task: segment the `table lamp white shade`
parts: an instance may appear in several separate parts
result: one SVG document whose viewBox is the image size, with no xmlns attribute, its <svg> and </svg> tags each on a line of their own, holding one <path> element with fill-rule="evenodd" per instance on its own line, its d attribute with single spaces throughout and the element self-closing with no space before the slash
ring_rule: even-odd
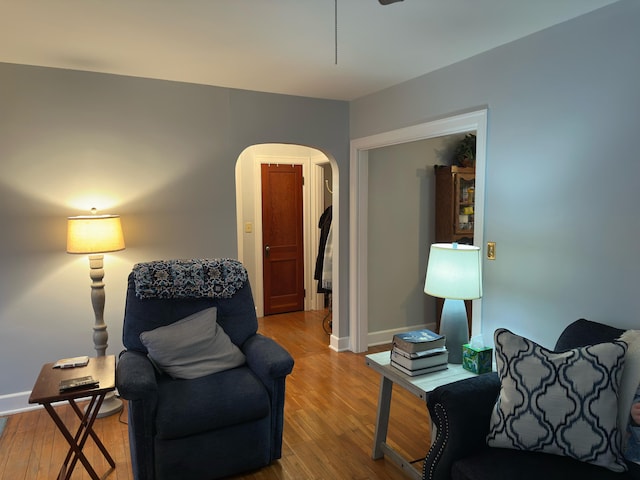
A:
<svg viewBox="0 0 640 480">
<path fill-rule="evenodd" d="M 93 330 L 93 342 L 98 357 L 105 356 L 108 343 L 107 327 L 104 321 L 104 307 L 105 303 L 103 253 L 125 250 L 124 238 L 119 215 L 96 215 L 96 210 L 92 209 L 93 215 L 68 217 L 67 240 L 67 252 L 74 254 L 89 254 L 91 289 L 91 300 L 95 318 Z M 123 403 L 110 392 L 105 398 L 98 413 L 98 418 L 110 415 L 122 411 Z"/>
<path fill-rule="evenodd" d="M 466 300 L 481 298 L 482 294 L 480 247 L 453 243 L 449 244 L 431 244 L 424 289 L 425 293 L 433 296 L 442 298 Z"/>
<path fill-rule="evenodd" d="M 462 363 L 462 345 L 469 342 L 468 323 L 464 300 L 476 299 L 482 297 L 481 264 L 481 255 L 479 246 L 452 244 L 431 244 L 424 289 L 427 294 L 445 299 L 442 311 L 439 333 L 445 336 L 450 363 Z"/>
</svg>

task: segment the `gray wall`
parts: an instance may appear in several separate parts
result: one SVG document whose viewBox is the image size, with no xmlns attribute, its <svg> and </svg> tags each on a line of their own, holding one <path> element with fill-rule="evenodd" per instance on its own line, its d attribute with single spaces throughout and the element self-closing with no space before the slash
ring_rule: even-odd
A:
<svg viewBox="0 0 640 480">
<path fill-rule="evenodd" d="M 367 238 L 368 264 L 368 328 L 371 333 L 389 332 L 383 337 L 388 339 L 399 330 L 423 328 L 426 323 L 429 328 L 436 329 L 436 306 L 434 297 L 425 295 L 423 291 L 429 247 L 435 241 L 435 182 L 434 165 L 451 165 L 453 149 L 462 135 L 452 135 L 374 149 L 368 153 L 368 234 Z"/>
<path fill-rule="evenodd" d="M 109 75 L 6 64 L 0 64 L 0 268 L 0 412 L 14 394 L 29 391 L 42 364 L 64 356 L 92 354 L 93 313 L 90 302 L 90 283 L 87 257 L 65 254 L 66 216 L 86 213 L 94 205 L 104 213 L 120 213 L 128 249 L 105 256 L 106 316 L 110 338 L 109 354 L 120 352 L 126 277 L 134 263 L 161 258 L 237 257 L 235 190 L 235 164 L 241 152 L 250 145 L 266 142 L 294 143 L 312 146 L 335 158 L 341 173 L 342 191 L 348 190 L 348 103 Z M 341 217 L 342 249 L 348 248 L 348 204 L 345 200 Z M 346 267 L 342 273 L 343 298 L 347 299 L 348 273 Z M 340 314 L 347 318 L 348 304 L 345 299 Z"/>
<path fill-rule="evenodd" d="M 350 103 L 351 138 L 359 138 L 427 121 L 484 106 L 488 106 L 488 129 L 484 239 L 497 242 L 497 260 L 484 262 L 483 331 L 490 336 L 497 327 L 507 327 L 520 334 L 527 335 L 551 347 L 563 327 L 582 316 L 622 327 L 640 327 L 637 297 L 640 287 L 640 257 L 634 244 L 640 233 L 637 210 L 640 166 L 635 140 L 640 130 L 640 63 L 637 51 L 640 44 L 640 1 L 624 0 L 610 6 L 443 69 Z M 411 252 L 415 262 L 422 261 Z"/>
<path fill-rule="evenodd" d="M 92 353 L 88 267 L 86 257 L 65 255 L 65 216 L 81 213 L 92 206 L 122 215 L 128 249 L 106 257 L 107 301 L 105 315 L 110 334 L 109 354 L 119 352 L 126 276 L 135 262 L 159 258 L 201 256 L 236 256 L 234 163 L 248 145 L 266 142 L 297 143 L 312 146 L 335 158 L 340 169 L 341 327 L 340 337 L 345 337 L 348 320 L 348 141 L 485 106 L 489 109 L 484 239 L 497 242 L 497 261 L 485 263 L 483 314 L 485 333 L 503 325 L 550 346 L 566 323 L 583 316 L 624 327 L 639 327 L 637 303 L 639 259 L 633 244 L 640 228 L 636 219 L 637 186 L 640 170 L 634 141 L 640 128 L 640 96 L 636 81 L 640 76 L 637 47 L 640 43 L 640 1 L 624 0 L 593 13 L 379 93 L 347 103 L 133 78 L 32 67 L 0 64 L 0 344 L 0 399 L 29 390 L 41 364 L 59 357 Z M 417 277 L 412 289 L 418 291 L 422 279 Z M 412 252 L 415 263 L 424 260 Z"/>
</svg>

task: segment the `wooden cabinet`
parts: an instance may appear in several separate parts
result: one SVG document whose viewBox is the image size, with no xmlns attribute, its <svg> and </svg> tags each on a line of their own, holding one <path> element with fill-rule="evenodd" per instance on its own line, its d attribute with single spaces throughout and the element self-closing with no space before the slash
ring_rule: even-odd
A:
<svg viewBox="0 0 640 480">
<path fill-rule="evenodd" d="M 435 217 L 435 243 L 449 243 L 456 242 L 464 244 L 472 244 L 474 232 L 475 190 L 475 169 L 452 166 L 435 166 L 436 192 Z"/>
<path fill-rule="evenodd" d="M 473 245 L 474 229 L 475 197 L 475 168 L 469 168 L 453 166 L 435 166 L 436 191 L 435 214 L 435 243 L 456 243 Z M 437 329 L 439 332 L 443 300 L 438 298 L 436 302 L 436 317 Z M 469 325 L 469 333 L 471 330 L 472 302 L 468 300 L 465 303 Z"/>
</svg>

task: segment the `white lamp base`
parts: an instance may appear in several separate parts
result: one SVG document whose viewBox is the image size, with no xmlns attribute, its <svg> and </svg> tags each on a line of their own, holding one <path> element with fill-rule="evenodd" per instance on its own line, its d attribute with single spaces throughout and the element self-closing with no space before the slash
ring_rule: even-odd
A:
<svg viewBox="0 0 640 480">
<path fill-rule="evenodd" d="M 106 396 L 100 408 L 97 418 L 101 418 L 109 416 L 120 412 L 123 408 L 123 403 L 120 399 L 115 396 L 114 392 L 109 392 Z"/>
<path fill-rule="evenodd" d="M 108 338 L 107 327 L 104 321 L 104 312 L 105 296 L 103 278 L 104 278 L 103 259 L 103 254 L 89 255 L 90 267 L 90 278 L 92 279 L 91 292 L 91 300 L 95 316 L 94 331 L 93 335 L 94 347 L 97 353 L 97 357 L 105 356 L 108 343 Z M 97 418 L 101 418 L 118 413 L 123 409 L 123 402 L 115 396 L 114 392 L 108 392 L 100 408 Z"/>
<path fill-rule="evenodd" d="M 448 351 L 448 362 L 454 364 L 462 364 L 462 345 L 469 342 L 468 325 L 467 315 L 464 300 L 445 299 L 441 315 L 440 334 L 446 336 L 446 347 Z"/>
</svg>

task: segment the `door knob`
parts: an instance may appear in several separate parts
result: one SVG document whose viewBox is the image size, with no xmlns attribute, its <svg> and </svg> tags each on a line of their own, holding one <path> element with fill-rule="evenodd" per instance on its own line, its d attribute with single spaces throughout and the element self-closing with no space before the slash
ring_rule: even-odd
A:
<svg viewBox="0 0 640 480">
<path fill-rule="evenodd" d="M 266 245 L 265 248 L 266 255 L 268 256 L 270 251 L 270 246 L 268 245 Z"/>
</svg>

